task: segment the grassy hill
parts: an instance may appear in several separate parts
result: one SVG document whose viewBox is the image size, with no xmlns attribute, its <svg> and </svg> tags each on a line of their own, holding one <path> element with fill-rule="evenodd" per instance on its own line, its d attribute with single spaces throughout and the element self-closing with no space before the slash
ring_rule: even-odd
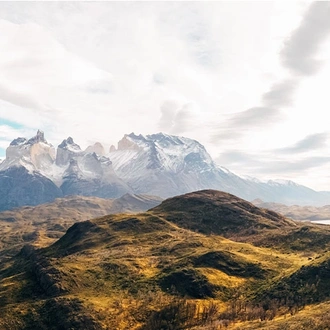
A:
<svg viewBox="0 0 330 330">
<path fill-rule="evenodd" d="M 115 214 L 73 224 L 60 239 L 46 247 L 25 245 L 17 255 L 0 263 L 0 329 L 9 329 L 220 329 L 224 328 L 247 329 L 298 329 L 302 320 L 311 324 L 310 329 L 320 329 L 327 324 L 329 318 L 322 318 L 320 312 L 328 307 L 329 289 L 330 255 L 327 251 L 330 246 L 330 231 L 327 226 L 317 226 L 295 223 L 274 212 L 260 209 L 245 201 L 226 193 L 207 190 L 175 197 L 148 211 L 137 214 Z"/>
<path fill-rule="evenodd" d="M 32 244 L 38 247 L 47 246 L 59 239 L 65 233 L 67 229 L 75 223 L 109 214 L 124 212 L 131 213 L 143 211 L 155 206 L 161 202 L 160 198 L 153 196 L 128 194 L 116 199 L 104 199 L 95 197 L 71 196 L 57 199 L 53 202 L 32 207 L 28 206 L 9 211 L 0 212 L 0 262 L 5 259 L 14 255 L 22 248 L 24 244 Z"/>
</svg>

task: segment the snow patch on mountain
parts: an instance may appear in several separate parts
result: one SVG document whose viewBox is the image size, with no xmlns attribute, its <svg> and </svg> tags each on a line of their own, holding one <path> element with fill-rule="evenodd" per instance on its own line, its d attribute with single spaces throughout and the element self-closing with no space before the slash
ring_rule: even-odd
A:
<svg viewBox="0 0 330 330">
<path fill-rule="evenodd" d="M 272 186 L 290 186 L 299 187 L 300 185 L 290 180 L 277 179 L 275 180 L 268 180 L 267 183 Z"/>
<path fill-rule="evenodd" d="M 119 177 L 123 178 L 137 193 L 145 193 L 158 195 L 164 197 L 199 189 L 220 187 L 220 172 L 224 174 L 215 164 L 210 156 L 199 142 L 188 138 L 168 135 L 161 133 L 143 136 L 132 133 L 125 136 L 118 144 L 118 148 L 108 154 L 113 163 L 113 167 Z"/>
<path fill-rule="evenodd" d="M 132 133 L 123 138 L 118 144 L 118 149 L 114 151 L 110 152 L 109 156 L 113 162 L 114 169 L 119 173 L 126 177 L 132 169 L 146 171 L 158 168 L 159 170 L 177 173 L 183 170 L 184 165 L 188 163 L 196 163 L 200 162 L 206 165 L 213 165 L 213 161 L 202 145 L 196 141 L 188 138 L 172 136 L 162 133 L 154 134 L 145 136 Z"/>
</svg>

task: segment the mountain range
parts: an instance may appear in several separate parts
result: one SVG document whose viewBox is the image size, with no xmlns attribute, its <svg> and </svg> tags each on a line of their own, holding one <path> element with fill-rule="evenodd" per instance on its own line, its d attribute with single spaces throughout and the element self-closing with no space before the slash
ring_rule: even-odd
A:
<svg viewBox="0 0 330 330">
<path fill-rule="evenodd" d="M 36 205 L 52 201 L 56 198 L 71 195 L 95 196 L 102 198 L 117 198 L 127 193 L 155 195 L 164 198 L 202 189 L 216 189 L 231 193 L 250 201 L 259 198 L 266 202 L 275 202 L 287 204 L 316 205 L 322 205 L 329 204 L 330 192 L 318 192 L 290 181 L 273 181 L 263 182 L 253 178 L 243 178 L 216 164 L 203 146 L 198 142 L 188 138 L 168 135 L 161 133 L 143 136 L 132 133 L 124 136 L 118 143 L 118 147 L 111 146 L 108 152 L 99 142 L 83 150 L 70 136 L 66 139 L 56 148 L 46 140 L 43 132 L 38 130 L 37 135 L 29 139 L 20 137 L 12 141 L 6 151 L 6 157 L 0 165 L 0 210 L 6 210 L 25 205 Z"/>
</svg>

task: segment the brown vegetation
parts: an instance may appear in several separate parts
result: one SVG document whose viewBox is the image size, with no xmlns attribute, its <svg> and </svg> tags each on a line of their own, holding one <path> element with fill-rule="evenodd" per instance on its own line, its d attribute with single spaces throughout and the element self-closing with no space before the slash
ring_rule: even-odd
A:
<svg viewBox="0 0 330 330">
<path fill-rule="evenodd" d="M 324 227 L 295 223 L 273 212 L 261 210 L 231 195 L 213 191 L 206 191 L 176 197 L 147 212 L 133 215 L 116 214 L 74 224 L 61 238 L 51 245 L 40 249 L 26 245 L 16 257 L 4 259 L 0 267 L 0 329 L 138 329 L 142 330 L 173 329 L 302 329 L 301 325 L 313 329 L 327 329 L 330 317 L 319 312 L 328 308 L 330 268 L 330 254 L 325 251 L 330 248 L 330 230 Z"/>
</svg>

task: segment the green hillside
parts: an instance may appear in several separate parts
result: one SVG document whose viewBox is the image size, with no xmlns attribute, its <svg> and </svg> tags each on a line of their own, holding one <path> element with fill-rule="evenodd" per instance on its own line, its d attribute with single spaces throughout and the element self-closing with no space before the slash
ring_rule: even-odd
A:
<svg viewBox="0 0 330 330">
<path fill-rule="evenodd" d="M 296 223 L 274 212 L 260 209 L 245 201 L 226 193 L 207 190 L 168 199 L 158 206 L 144 213 L 111 215 L 73 224 L 61 238 L 51 245 L 40 248 L 29 245 L 24 246 L 18 254 L 2 263 L 0 267 L 0 329 L 221 329 L 225 328 L 246 329 L 298 329 L 302 319 L 308 322 L 315 317 L 310 329 L 325 329 L 329 318 L 321 317 L 319 311 L 327 308 L 329 295 L 330 254 L 326 252 L 330 246 L 330 229 L 325 226 L 316 226 Z"/>
</svg>

